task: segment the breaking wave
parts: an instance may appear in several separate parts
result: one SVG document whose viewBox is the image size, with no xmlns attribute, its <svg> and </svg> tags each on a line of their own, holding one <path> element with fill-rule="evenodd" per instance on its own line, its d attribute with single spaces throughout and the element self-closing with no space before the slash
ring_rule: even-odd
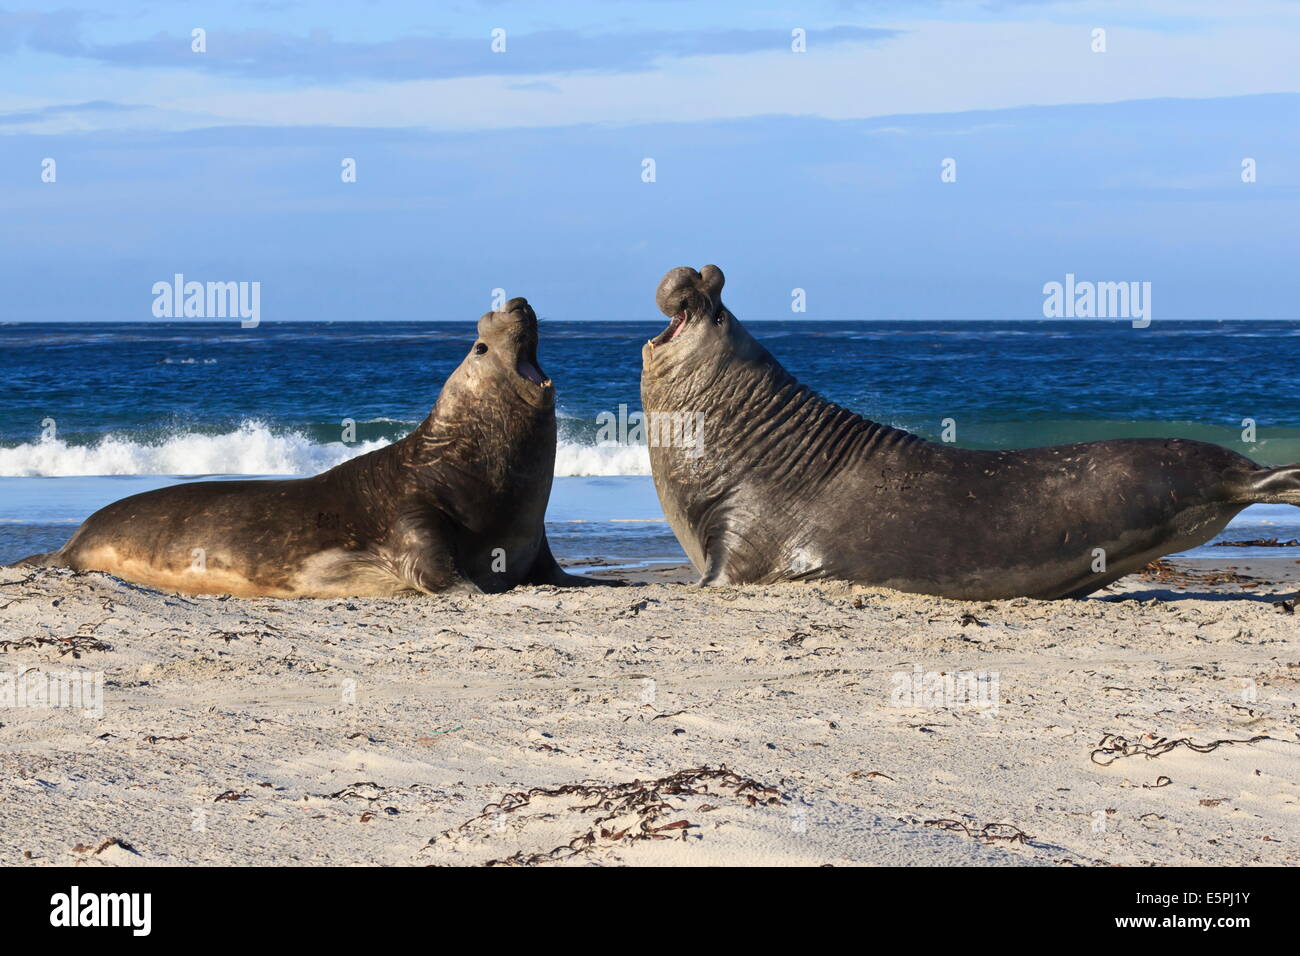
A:
<svg viewBox="0 0 1300 956">
<path fill-rule="evenodd" d="M 274 429 L 261 422 L 247 421 L 232 431 L 213 433 L 186 431 L 150 437 L 110 434 L 93 441 L 68 441 L 58 438 L 0 448 L 0 475 L 30 477 L 128 475 L 309 475 L 319 473 L 352 458 L 390 444 L 392 438 L 378 437 L 353 443 L 325 440 L 302 429 Z M 602 445 L 562 437 L 557 448 L 556 476 L 649 475 L 649 459 L 644 445 Z M 393 423 L 398 433 L 406 434 L 412 423 Z"/>
</svg>

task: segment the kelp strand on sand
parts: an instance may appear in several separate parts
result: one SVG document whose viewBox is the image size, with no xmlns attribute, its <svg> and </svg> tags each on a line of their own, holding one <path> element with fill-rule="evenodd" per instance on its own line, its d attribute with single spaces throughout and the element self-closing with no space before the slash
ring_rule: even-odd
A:
<svg viewBox="0 0 1300 956">
<path fill-rule="evenodd" d="M 1237 744 L 1253 744 L 1263 740 L 1272 739 L 1267 735 L 1260 735 L 1247 739 L 1220 739 L 1201 744 L 1197 744 L 1189 738 L 1179 738 L 1175 739 L 1157 738 L 1147 744 L 1140 740 L 1132 741 L 1122 736 L 1113 734 L 1105 734 L 1090 756 L 1093 763 L 1102 766 L 1108 766 L 1120 758 L 1140 755 L 1148 759 L 1153 759 L 1179 747 L 1185 747 L 1199 753 L 1211 752 L 1221 746 Z"/>
<path fill-rule="evenodd" d="M 590 828 L 548 851 L 526 854 L 521 850 L 506 858 L 489 860 L 485 866 L 529 866 L 564 860 L 587 852 L 598 845 L 632 841 L 670 839 L 680 833 L 684 839 L 688 830 L 696 826 L 684 818 L 663 822 L 664 817 L 677 815 L 684 810 L 668 802 L 668 797 L 719 796 L 730 790 L 729 796 L 743 800 L 749 806 L 783 805 L 776 789 L 734 772 L 724 765 L 717 768 L 703 767 L 682 770 L 656 780 L 644 781 L 638 779 L 621 784 L 579 783 L 507 793 L 499 801 L 487 804 L 478 815 L 430 840 L 428 845 L 464 830 L 481 820 L 515 812 L 529 805 L 537 798 L 577 797 L 583 802 L 569 808 L 580 813 L 597 811 Z M 625 814 L 635 814 L 638 819 L 618 830 L 604 825 Z"/>
</svg>

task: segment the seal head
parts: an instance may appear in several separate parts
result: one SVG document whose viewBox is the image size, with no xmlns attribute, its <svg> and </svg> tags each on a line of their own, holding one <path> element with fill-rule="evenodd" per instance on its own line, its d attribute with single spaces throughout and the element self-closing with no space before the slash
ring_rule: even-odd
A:
<svg viewBox="0 0 1300 956">
<path fill-rule="evenodd" d="M 658 379 L 689 373 L 695 376 L 706 375 L 729 360 L 754 358 L 762 350 L 722 302 L 721 293 L 726 279 L 717 265 L 706 265 L 701 271 L 682 266 L 669 271 L 661 281 L 656 292 L 656 305 L 670 319 L 669 326 L 643 346 L 643 366 L 647 374 Z"/>
<path fill-rule="evenodd" d="M 503 392 L 536 409 L 554 408 L 554 385 L 541 369 L 538 359 L 538 322 L 534 311 L 525 298 L 517 297 L 508 301 L 502 310 L 485 313 L 478 321 L 476 339 L 466 357 L 444 386 L 444 393 L 481 396 L 489 392 Z"/>
</svg>

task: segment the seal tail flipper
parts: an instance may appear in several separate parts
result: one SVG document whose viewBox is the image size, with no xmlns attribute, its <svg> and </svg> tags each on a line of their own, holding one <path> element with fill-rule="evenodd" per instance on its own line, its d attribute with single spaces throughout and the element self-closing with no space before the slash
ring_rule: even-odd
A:
<svg viewBox="0 0 1300 956">
<path fill-rule="evenodd" d="M 1289 504 L 1300 506 L 1300 463 L 1280 467 L 1252 471 L 1230 487 L 1230 501 L 1243 504 L 1272 503 Z"/>
<path fill-rule="evenodd" d="M 13 562 L 12 566 L 43 567 L 57 566 L 60 551 L 56 551 L 33 554 Z"/>
</svg>

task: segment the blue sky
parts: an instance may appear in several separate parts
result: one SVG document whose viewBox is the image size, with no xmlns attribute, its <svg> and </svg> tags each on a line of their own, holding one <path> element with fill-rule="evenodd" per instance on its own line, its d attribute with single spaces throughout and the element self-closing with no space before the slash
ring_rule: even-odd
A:
<svg viewBox="0 0 1300 956">
<path fill-rule="evenodd" d="M 527 297 L 550 319 L 654 319 L 653 286 L 668 267 L 717 261 L 728 274 L 727 301 L 742 318 L 790 318 L 791 289 L 807 290 L 807 318 L 1032 318 L 1041 314 L 1043 284 L 1073 272 L 1081 279 L 1152 282 L 1153 318 L 1298 318 L 1295 223 L 1300 217 L 1300 3 L 807 3 L 754 7 L 657 0 L 641 3 L 142 3 L 115 3 L 0 7 L 0 277 L 3 319 L 150 319 L 152 283 L 182 272 L 188 279 L 262 282 L 262 319 L 472 319 L 489 307 L 492 288 Z M 357 160 L 357 183 L 340 181 L 343 158 Z M 1257 182 L 1242 183 L 1242 159 L 1256 160 Z M 41 182 L 43 159 L 57 161 L 57 182 Z M 193 28 L 206 30 L 207 52 L 191 51 Z M 957 182 L 940 181 L 944 159 L 956 159 Z M 794 29 L 807 31 L 807 52 L 790 50 Z M 506 52 L 491 52 L 492 30 L 505 30 Z M 1092 51 L 1094 29 L 1105 29 L 1106 52 Z M 656 182 L 642 182 L 644 159 L 655 160 Z"/>
</svg>

